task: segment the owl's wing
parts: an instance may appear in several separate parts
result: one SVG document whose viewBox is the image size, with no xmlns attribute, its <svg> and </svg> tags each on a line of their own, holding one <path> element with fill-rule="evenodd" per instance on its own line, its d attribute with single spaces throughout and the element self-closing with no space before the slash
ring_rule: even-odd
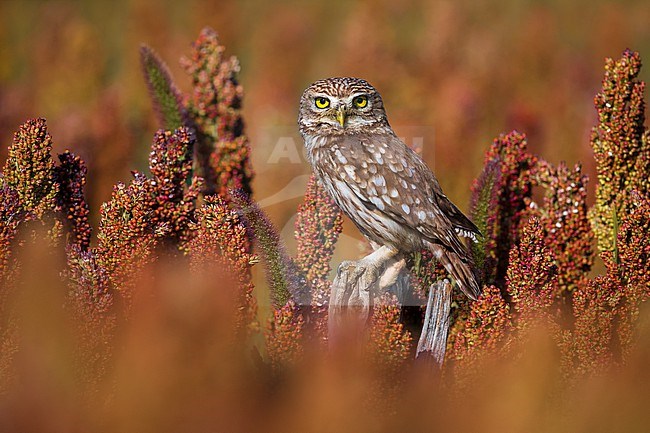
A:
<svg viewBox="0 0 650 433">
<path fill-rule="evenodd" d="M 449 219 L 455 230 L 460 236 L 469 238 L 476 242 L 478 237 L 483 236 L 477 226 L 454 205 L 446 196 L 442 191 L 436 178 L 432 175 L 433 180 L 432 187 L 434 197 L 436 197 L 438 205 Z"/>
<path fill-rule="evenodd" d="M 423 237 L 435 244 L 442 244 L 459 254 L 467 252 L 455 235 L 471 236 L 480 234 L 475 225 L 454 206 L 443 193 L 434 175 L 419 156 L 394 135 L 383 134 L 381 135 L 355 136 L 342 138 L 338 145 L 344 157 L 355 169 L 349 172 L 345 171 L 339 175 L 350 177 L 345 180 L 355 194 L 373 211 L 383 213 L 398 222 L 418 231 Z"/>
</svg>

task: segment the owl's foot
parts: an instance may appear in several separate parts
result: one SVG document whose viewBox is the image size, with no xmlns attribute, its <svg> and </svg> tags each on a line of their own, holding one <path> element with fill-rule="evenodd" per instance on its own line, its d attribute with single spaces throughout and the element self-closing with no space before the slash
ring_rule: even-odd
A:
<svg viewBox="0 0 650 433">
<path fill-rule="evenodd" d="M 385 246 L 383 246 L 358 261 L 348 261 L 342 262 L 338 269 L 336 277 L 331 287 L 331 294 L 329 307 L 330 317 L 330 335 L 338 327 L 335 322 L 352 319 L 362 326 L 367 321 L 370 309 L 375 299 L 396 283 L 405 266 L 405 259 L 397 251 Z"/>
<path fill-rule="evenodd" d="M 381 246 L 370 254 L 357 261 L 346 261 L 341 263 L 338 270 L 338 276 L 344 274 L 348 274 L 347 281 L 352 282 L 362 291 L 371 293 L 375 297 L 381 295 L 391 286 L 396 283 L 399 276 L 405 268 L 406 264 L 406 260 L 398 251 L 386 246 Z"/>
</svg>

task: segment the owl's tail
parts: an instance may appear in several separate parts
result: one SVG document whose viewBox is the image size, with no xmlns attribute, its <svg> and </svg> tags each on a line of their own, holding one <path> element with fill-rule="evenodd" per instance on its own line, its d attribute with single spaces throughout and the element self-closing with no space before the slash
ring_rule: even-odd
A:
<svg viewBox="0 0 650 433">
<path fill-rule="evenodd" d="M 470 256 L 466 253 L 463 258 L 458 254 L 439 245 L 432 245 L 431 249 L 436 259 L 440 262 L 456 281 L 461 291 L 471 299 L 476 300 L 481 293 L 481 288 L 479 275 L 472 262 Z"/>
</svg>

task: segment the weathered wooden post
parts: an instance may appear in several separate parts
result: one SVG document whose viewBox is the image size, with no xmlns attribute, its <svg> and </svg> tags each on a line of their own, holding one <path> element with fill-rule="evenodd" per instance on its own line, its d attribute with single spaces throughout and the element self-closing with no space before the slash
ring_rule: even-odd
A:
<svg viewBox="0 0 650 433">
<path fill-rule="evenodd" d="M 451 285 L 447 279 L 432 284 L 429 291 L 424 322 L 418 345 L 416 352 L 416 358 L 427 356 L 432 358 L 437 365 L 441 366 L 444 360 L 449 327 L 451 298 Z"/>
<path fill-rule="evenodd" d="M 328 310 L 328 331 L 331 344 L 335 344 L 340 332 L 344 329 L 356 332 L 365 329 L 371 310 L 377 298 L 389 290 L 397 295 L 400 302 L 414 298 L 406 295 L 411 289 L 405 259 L 401 256 L 382 261 L 382 251 L 379 249 L 370 255 L 357 261 L 348 261 L 341 263 L 331 287 L 331 292 Z M 436 283 L 430 287 L 423 326 L 416 352 L 416 358 L 430 357 L 439 367 L 444 359 L 449 325 L 449 319 L 451 300 L 451 285 L 447 279 Z"/>
</svg>

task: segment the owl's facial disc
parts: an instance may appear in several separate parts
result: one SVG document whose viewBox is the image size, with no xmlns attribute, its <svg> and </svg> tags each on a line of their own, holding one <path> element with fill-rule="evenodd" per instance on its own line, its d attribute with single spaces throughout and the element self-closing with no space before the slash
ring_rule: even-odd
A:
<svg viewBox="0 0 650 433">
<path fill-rule="evenodd" d="M 371 108 L 368 94 L 359 94 L 357 93 L 345 98 L 340 98 L 317 94 L 313 96 L 313 102 L 312 109 L 321 115 L 321 121 L 340 128 L 354 128 L 371 123 L 371 120 L 366 118 L 368 112 Z"/>
<path fill-rule="evenodd" d="M 372 131 L 380 131 L 389 127 L 381 97 L 371 85 L 362 79 L 347 77 L 335 77 L 314 82 L 303 93 L 300 104 L 299 123 L 302 135 L 354 134 Z"/>
</svg>

